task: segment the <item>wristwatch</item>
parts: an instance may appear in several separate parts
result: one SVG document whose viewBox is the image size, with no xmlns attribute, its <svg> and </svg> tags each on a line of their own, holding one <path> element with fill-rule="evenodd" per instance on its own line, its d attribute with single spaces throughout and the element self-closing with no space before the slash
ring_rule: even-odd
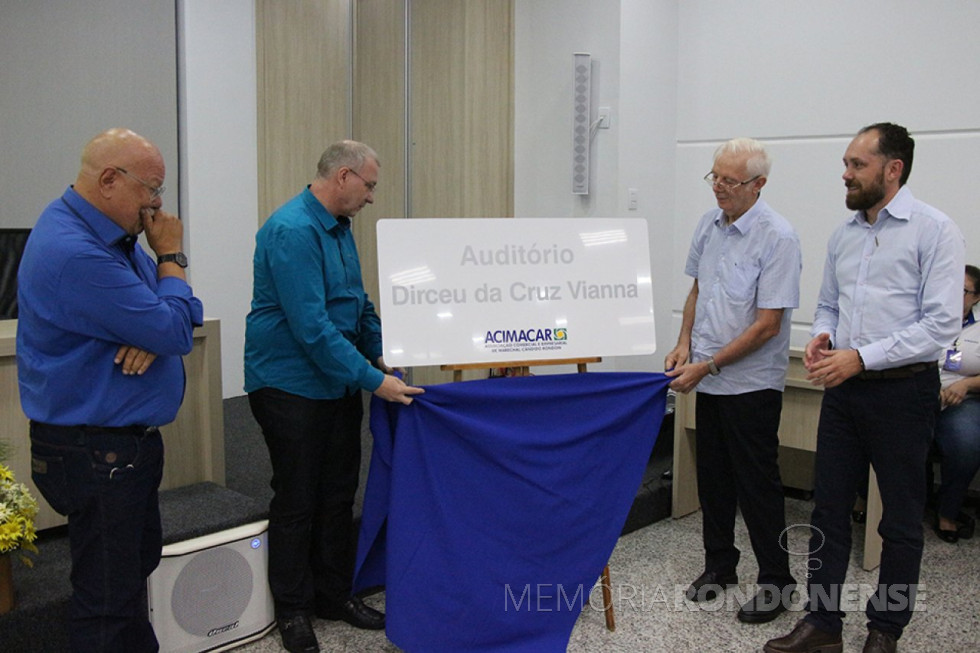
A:
<svg viewBox="0 0 980 653">
<path fill-rule="evenodd" d="M 175 263 L 185 269 L 188 265 L 188 260 L 184 252 L 178 252 L 170 254 L 166 254 L 158 257 L 157 260 L 158 265 L 163 263 L 170 262 Z"/>
<path fill-rule="evenodd" d="M 709 369 L 709 373 L 714 376 L 719 375 L 721 370 L 716 364 L 712 356 L 706 361 Z"/>
</svg>

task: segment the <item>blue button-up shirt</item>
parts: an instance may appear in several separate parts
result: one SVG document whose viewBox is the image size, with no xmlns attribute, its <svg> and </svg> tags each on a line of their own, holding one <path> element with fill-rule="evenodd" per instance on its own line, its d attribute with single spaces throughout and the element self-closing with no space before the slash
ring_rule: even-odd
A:
<svg viewBox="0 0 980 653">
<path fill-rule="evenodd" d="M 307 188 L 272 214 L 255 237 L 253 304 L 246 320 L 245 358 L 245 391 L 250 392 L 267 386 L 312 399 L 335 399 L 360 389 L 374 392 L 383 382 L 383 373 L 372 365 L 382 354 L 380 320 L 363 287 L 360 264 L 348 217 L 333 217 Z"/>
<path fill-rule="evenodd" d="M 175 420 L 184 392 L 184 372 L 181 355 L 189 353 L 193 345 L 193 327 L 203 323 L 203 307 L 184 280 L 170 276 L 158 280 L 156 264 L 124 230 L 70 188 L 63 197 L 51 203 L 43 212 L 29 236 L 18 273 L 18 298 L 17 361 L 21 401 L 24 412 L 32 420 L 61 425 L 125 426 L 134 424 L 161 425 Z M 130 345 L 158 355 L 144 375 L 125 376 L 113 359 L 121 345 Z"/>
<path fill-rule="evenodd" d="M 697 279 L 699 288 L 692 333 L 691 362 L 705 361 L 746 330 L 756 319 L 757 309 L 783 309 L 780 331 L 757 350 L 726 366 L 721 375 L 704 377 L 697 387 L 698 392 L 710 394 L 737 394 L 766 389 L 784 390 L 787 366 L 792 309 L 799 306 L 799 285 L 802 263 L 799 239 L 792 225 L 759 198 L 752 207 L 732 224 L 727 224 L 722 209 L 709 210 L 701 219 L 693 237 L 685 269 L 686 274 Z"/>
<path fill-rule="evenodd" d="M 914 198 L 910 190 L 904 186 L 880 212 L 874 225 L 869 224 L 863 212 L 855 213 L 836 229 L 829 240 L 824 274 L 811 334 L 828 333 L 835 349 L 858 349 L 867 369 L 885 369 L 918 362 L 936 361 L 960 333 L 962 318 L 962 287 L 965 253 L 964 237 L 955 223 L 942 212 Z"/>
</svg>

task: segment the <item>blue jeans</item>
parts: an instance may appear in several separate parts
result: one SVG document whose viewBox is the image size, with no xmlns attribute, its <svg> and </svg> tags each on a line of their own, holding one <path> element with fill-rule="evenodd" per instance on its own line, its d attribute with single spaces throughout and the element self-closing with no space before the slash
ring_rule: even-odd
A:
<svg viewBox="0 0 980 653">
<path fill-rule="evenodd" d="M 158 492 L 163 470 L 163 442 L 158 430 L 142 428 L 65 427 L 31 422 L 32 478 L 42 495 L 56 512 L 67 516 L 72 566 L 71 573 L 70 648 L 78 652 L 155 652 L 160 647 L 148 619 L 145 597 L 146 580 L 159 563 L 162 545 Z"/>
<path fill-rule="evenodd" d="M 960 404 L 949 407 L 939 413 L 936 425 L 936 443 L 942 456 L 941 463 L 941 479 L 938 511 L 939 515 L 955 521 L 961 509 L 964 497 L 980 466 L 980 396 L 971 393 Z"/>
<path fill-rule="evenodd" d="M 363 406 L 360 392 L 339 399 L 325 400 L 309 399 L 273 388 L 263 388 L 249 393 L 250 408 L 263 433 L 270 455 L 273 472 L 271 483 L 274 494 L 269 510 L 269 584 L 278 618 L 337 608 L 350 597 L 356 544 L 353 523 L 353 503 L 359 480 Z"/>
<path fill-rule="evenodd" d="M 841 632 L 843 613 L 840 605 L 851 549 L 851 513 L 857 489 L 869 472 L 869 462 L 875 470 L 884 510 L 878 529 L 883 541 L 877 593 L 868 600 L 866 611 L 870 627 L 900 637 L 911 617 L 920 570 L 923 542 L 922 522 L 925 504 L 925 465 L 938 407 L 939 379 L 935 368 L 901 379 L 865 380 L 854 378 L 824 392 L 818 428 L 812 530 L 808 567 L 813 572 L 808 585 L 810 601 L 807 621 L 825 631 Z"/>
</svg>

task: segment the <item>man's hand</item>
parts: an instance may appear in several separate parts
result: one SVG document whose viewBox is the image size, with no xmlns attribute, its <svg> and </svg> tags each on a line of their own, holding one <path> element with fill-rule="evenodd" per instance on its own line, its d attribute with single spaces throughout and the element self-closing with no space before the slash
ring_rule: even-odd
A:
<svg viewBox="0 0 980 653">
<path fill-rule="evenodd" d="M 689 347 L 680 343 L 670 352 L 665 356 L 664 369 L 669 372 L 674 369 L 679 365 L 682 365 L 687 362 L 689 355 Z"/>
<path fill-rule="evenodd" d="M 114 359 L 114 363 L 121 366 L 122 373 L 125 375 L 142 375 L 150 366 L 156 358 L 156 354 L 131 346 L 123 345 L 118 349 Z"/>
<path fill-rule="evenodd" d="M 417 395 L 425 392 L 422 388 L 407 385 L 400 379 L 390 374 L 386 374 L 380 387 L 374 391 L 374 394 L 387 401 L 395 402 L 396 401 L 408 405 L 412 403 L 412 395 Z"/>
<path fill-rule="evenodd" d="M 810 370 L 812 365 L 823 359 L 831 349 L 830 335 L 827 333 L 820 333 L 807 344 L 804 353 L 804 357 L 803 361 L 805 369 Z"/>
<path fill-rule="evenodd" d="M 710 372 L 707 362 L 698 362 L 700 363 L 683 364 L 676 366 L 671 370 L 666 371 L 665 375 L 675 379 L 668 385 L 671 389 L 685 394 L 694 389 L 705 376 Z"/>
<path fill-rule="evenodd" d="M 182 241 L 183 225 L 178 217 L 159 209 L 153 210 L 145 208 L 142 212 L 144 231 L 148 244 L 157 256 L 175 253 L 182 250 Z"/>
<path fill-rule="evenodd" d="M 806 379 L 816 386 L 822 386 L 826 388 L 832 388 L 861 372 L 862 368 L 860 357 L 857 351 L 853 349 L 839 350 L 830 350 L 818 349 L 817 356 L 823 356 L 811 365 L 806 366 L 809 372 Z M 807 352 L 805 356 L 809 355 L 810 346 L 819 336 L 807 346 Z"/>
</svg>

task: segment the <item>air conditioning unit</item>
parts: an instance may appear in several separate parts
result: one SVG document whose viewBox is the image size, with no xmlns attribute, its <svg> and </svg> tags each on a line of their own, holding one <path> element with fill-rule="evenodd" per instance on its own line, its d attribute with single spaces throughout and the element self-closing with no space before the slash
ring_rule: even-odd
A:
<svg viewBox="0 0 980 653">
<path fill-rule="evenodd" d="M 267 582 L 268 556 L 267 521 L 260 521 L 212 534 L 164 546 L 160 565 L 148 579 L 149 618 L 159 641 L 161 653 L 191 653 L 223 651 L 263 637 L 275 626 L 274 604 Z"/>
</svg>

